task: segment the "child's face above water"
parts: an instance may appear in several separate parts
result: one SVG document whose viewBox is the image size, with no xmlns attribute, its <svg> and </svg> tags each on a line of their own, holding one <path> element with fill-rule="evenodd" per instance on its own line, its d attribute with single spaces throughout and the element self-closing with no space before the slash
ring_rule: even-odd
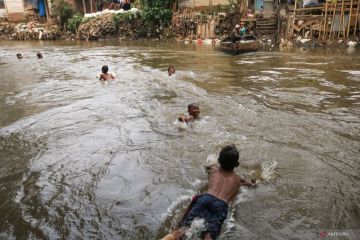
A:
<svg viewBox="0 0 360 240">
<path fill-rule="evenodd" d="M 175 69 L 173 68 L 169 68 L 168 71 L 170 77 L 172 75 L 175 74 Z"/>
<path fill-rule="evenodd" d="M 190 115 L 195 117 L 195 118 L 199 116 L 200 112 L 200 111 L 199 107 L 194 107 L 196 106 L 192 107 L 191 107 L 188 112 L 189 114 Z"/>
</svg>

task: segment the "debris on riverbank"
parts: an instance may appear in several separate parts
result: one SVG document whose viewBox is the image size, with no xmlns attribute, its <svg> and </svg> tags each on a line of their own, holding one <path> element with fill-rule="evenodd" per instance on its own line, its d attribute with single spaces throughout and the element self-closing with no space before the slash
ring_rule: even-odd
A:
<svg viewBox="0 0 360 240">
<path fill-rule="evenodd" d="M 132 11 L 115 13 L 96 14 L 85 16 L 77 31 L 77 37 L 82 40 L 95 40 L 111 38 L 116 38 L 127 39 L 131 40 L 140 38 L 143 27 L 143 22 L 139 13 L 137 10 Z"/>
<path fill-rule="evenodd" d="M 16 40 L 57 40 L 61 38 L 62 33 L 58 25 L 50 25 L 33 22 L 29 22 L 27 23 L 22 23 L 18 24 L 14 27 L 14 31 L 12 31 L 11 38 L 11 39 Z"/>
<path fill-rule="evenodd" d="M 2 39 L 8 38 L 14 33 L 15 29 L 15 25 L 14 23 L 6 22 L 0 22 L 0 38 L 4 38 Z"/>
</svg>

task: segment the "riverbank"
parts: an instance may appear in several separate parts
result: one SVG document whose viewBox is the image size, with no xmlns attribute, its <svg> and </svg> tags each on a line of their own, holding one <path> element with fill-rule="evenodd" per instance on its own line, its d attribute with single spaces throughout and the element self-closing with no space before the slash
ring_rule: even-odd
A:
<svg viewBox="0 0 360 240">
<path fill-rule="evenodd" d="M 86 40 L 95 41 L 112 39 L 129 40 L 158 40 L 183 43 L 198 43 L 197 39 L 184 38 L 175 36 L 173 29 L 169 27 L 162 29 L 156 29 L 154 34 L 150 34 L 143 21 L 136 12 L 116 18 L 113 14 L 106 14 L 95 17 L 91 16 L 82 20 L 75 32 L 62 30 L 58 24 L 44 23 L 31 21 L 22 23 L 13 23 L 4 21 L 0 23 L 0 39 L 20 41 L 35 40 Z M 360 40 L 358 36 L 347 39 L 331 40 L 322 40 L 298 37 L 290 40 L 281 38 L 278 42 L 273 34 L 270 35 L 261 35 L 257 36 L 263 49 L 272 49 L 277 47 L 284 48 L 298 47 L 307 48 L 330 47 L 351 48 L 359 46 Z M 202 44 L 212 44 L 211 39 L 202 39 Z M 221 36 L 218 36 L 217 41 L 221 40 Z"/>
</svg>

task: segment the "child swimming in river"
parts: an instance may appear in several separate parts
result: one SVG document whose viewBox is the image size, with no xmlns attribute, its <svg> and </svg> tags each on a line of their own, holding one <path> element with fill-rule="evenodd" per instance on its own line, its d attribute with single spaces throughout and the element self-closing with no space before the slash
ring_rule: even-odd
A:
<svg viewBox="0 0 360 240">
<path fill-rule="evenodd" d="M 168 67 L 168 75 L 170 76 L 174 74 L 175 74 L 175 67 L 171 65 Z"/>
<path fill-rule="evenodd" d="M 112 80 L 116 78 L 112 73 L 108 73 L 108 66 L 106 65 L 105 64 L 102 68 L 102 74 L 101 72 L 99 80 L 103 81 Z"/>
<path fill-rule="evenodd" d="M 186 122 L 194 121 L 194 120 L 199 118 L 200 111 L 199 106 L 193 103 L 188 105 L 188 110 L 189 116 L 183 115 L 178 118 L 178 121 L 182 122 Z"/>
<path fill-rule="evenodd" d="M 238 190 L 240 186 L 257 187 L 256 183 L 253 181 L 248 181 L 235 174 L 234 169 L 239 166 L 239 154 L 235 146 L 236 145 L 228 145 L 221 150 L 218 158 L 218 162 L 220 166 L 212 165 L 207 168 L 209 174 L 208 181 L 207 192 L 194 196 L 186 213 L 176 229 L 166 236 L 161 240 L 177 240 L 181 239 L 195 218 L 200 218 L 204 219 L 205 225 L 205 230 L 201 232 L 201 238 L 207 240 L 215 240 L 220 233 L 222 225 L 227 217 L 228 211 L 228 203 L 233 200 L 237 194 Z"/>
</svg>

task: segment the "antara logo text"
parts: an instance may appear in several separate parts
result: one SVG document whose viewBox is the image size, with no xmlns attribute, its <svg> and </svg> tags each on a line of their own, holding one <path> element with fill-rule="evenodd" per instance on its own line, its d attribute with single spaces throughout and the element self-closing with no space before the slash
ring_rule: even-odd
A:
<svg viewBox="0 0 360 240">
<path fill-rule="evenodd" d="M 339 232 L 335 231 L 329 232 L 322 231 L 321 233 L 320 231 L 320 236 L 321 238 L 334 237 L 350 237 L 349 233 L 345 232 Z"/>
</svg>

